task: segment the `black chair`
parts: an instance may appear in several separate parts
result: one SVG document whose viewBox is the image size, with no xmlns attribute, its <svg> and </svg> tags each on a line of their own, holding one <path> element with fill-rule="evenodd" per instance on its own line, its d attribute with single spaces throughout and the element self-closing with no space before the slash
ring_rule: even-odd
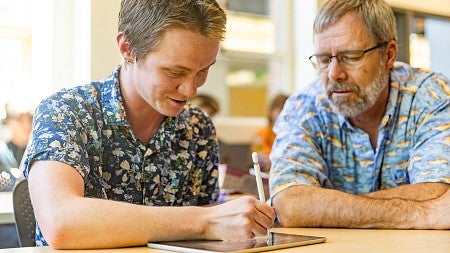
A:
<svg viewBox="0 0 450 253">
<path fill-rule="evenodd" d="M 16 227 L 19 239 L 19 243 L 21 247 L 26 247 L 35 246 L 35 237 L 36 223 L 34 213 L 29 194 L 28 185 L 28 180 L 21 180 L 15 187 L 13 191 L 13 205 Z"/>
</svg>

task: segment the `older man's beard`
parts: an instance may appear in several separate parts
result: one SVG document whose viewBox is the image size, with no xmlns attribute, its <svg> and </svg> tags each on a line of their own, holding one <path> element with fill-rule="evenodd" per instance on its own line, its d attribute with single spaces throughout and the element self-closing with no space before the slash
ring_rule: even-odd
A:
<svg viewBox="0 0 450 253">
<path fill-rule="evenodd" d="M 346 83 L 340 83 L 334 82 L 329 84 L 327 87 L 326 93 L 334 111 L 346 117 L 355 117 L 359 115 L 368 109 L 375 105 L 379 96 L 388 83 L 388 77 L 389 73 L 380 61 L 379 69 L 373 80 L 370 84 L 362 88 L 356 84 Z M 338 96 L 333 98 L 333 90 L 340 90 L 351 91 L 355 92 L 357 98 L 353 100 L 346 97 L 342 97 Z"/>
</svg>

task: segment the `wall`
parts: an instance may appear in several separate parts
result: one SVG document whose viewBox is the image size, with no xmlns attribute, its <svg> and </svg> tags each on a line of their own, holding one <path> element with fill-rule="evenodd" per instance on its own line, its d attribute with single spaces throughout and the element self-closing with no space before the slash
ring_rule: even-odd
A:
<svg viewBox="0 0 450 253">
<path fill-rule="evenodd" d="M 450 44 L 450 21 L 448 20 L 432 19 L 430 18 L 426 20 L 425 27 L 426 33 L 430 46 L 431 69 L 434 71 L 443 73 L 448 77 L 450 77 L 450 66 L 449 62 L 450 50 L 449 46 Z"/>
<path fill-rule="evenodd" d="M 37 84 L 36 87 L 39 87 L 34 94 L 38 97 L 45 96 L 53 91 L 62 87 L 66 86 L 74 81 L 75 47 L 75 39 L 82 35 L 75 36 L 74 13 L 76 1 L 72 0 L 61 1 L 49 0 L 44 0 L 40 1 L 32 1 L 32 50 L 31 75 L 32 83 Z"/>
<path fill-rule="evenodd" d="M 416 11 L 431 14 L 450 17 L 450 1 L 446 0 L 425 0 L 427 1 L 421 0 L 385 0 L 393 7 L 403 9 Z"/>
<path fill-rule="evenodd" d="M 62 88 L 78 85 L 91 81 L 105 78 L 122 61 L 116 46 L 117 16 L 121 0 L 41 0 L 32 2 L 33 17 L 32 30 L 32 80 L 39 88 L 36 92 L 36 97 L 42 97 Z"/>
<path fill-rule="evenodd" d="M 295 67 L 294 76 L 295 86 L 297 90 L 305 86 L 318 76 L 317 75 L 315 70 L 308 59 L 310 55 L 314 54 L 313 37 L 313 26 L 314 18 L 317 12 L 317 1 L 294 1 L 294 6 L 293 10 L 294 16 L 293 20 L 294 24 L 293 26 L 294 40 L 294 49 L 293 53 L 294 57 L 294 69 Z M 295 15 L 295 13 L 302 13 L 302 15 Z"/>
<path fill-rule="evenodd" d="M 108 76 L 116 66 L 122 62 L 122 58 L 118 50 L 116 42 L 117 26 L 117 18 L 120 6 L 120 0 L 91 0 L 91 6 L 92 10 L 91 15 L 92 22 L 91 29 L 91 44 L 92 56 L 90 60 L 91 68 L 91 80 L 97 80 L 102 79 Z"/>
<path fill-rule="evenodd" d="M 432 14 L 437 15 L 450 17 L 450 1 L 446 0 L 385 0 L 393 7 L 403 9 L 410 10 Z M 316 0 L 320 5 L 327 0 Z"/>
</svg>

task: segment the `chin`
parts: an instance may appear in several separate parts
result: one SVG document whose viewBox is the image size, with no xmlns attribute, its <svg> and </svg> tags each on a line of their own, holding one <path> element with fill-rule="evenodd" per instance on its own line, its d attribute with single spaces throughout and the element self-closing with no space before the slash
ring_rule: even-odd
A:
<svg viewBox="0 0 450 253">
<path fill-rule="evenodd" d="M 162 110 L 162 113 L 161 114 L 168 117 L 172 117 L 177 116 L 181 114 L 184 108 L 180 108 L 182 109 L 172 109 Z"/>
<path fill-rule="evenodd" d="M 336 113 L 340 114 L 343 116 L 348 118 L 355 117 L 359 116 L 364 110 L 361 106 L 357 105 L 339 104 L 332 103 L 332 110 Z"/>
</svg>

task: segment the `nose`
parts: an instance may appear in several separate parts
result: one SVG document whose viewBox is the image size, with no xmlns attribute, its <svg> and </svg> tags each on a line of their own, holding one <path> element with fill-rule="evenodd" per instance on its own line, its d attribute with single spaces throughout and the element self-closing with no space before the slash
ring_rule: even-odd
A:
<svg viewBox="0 0 450 253">
<path fill-rule="evenodd" d="M 346 72 L 342 68 L 340 64 L 337 59 L 338 58 L 331 58 L 330 61 L 328 69 L 328 78 L 333 81 L 341 81 L 346 79 Z"/>
<path fill-rule="evenodd" d="M 195 78 L 192 80 L 186 80 L 181 84 L 178 87 L 178 91 L 183 95 L 188 98 L 192 98 L 196 96 L 197 92 L 197 88 L 198 88 L 196 84 Z"/>
</svg>

